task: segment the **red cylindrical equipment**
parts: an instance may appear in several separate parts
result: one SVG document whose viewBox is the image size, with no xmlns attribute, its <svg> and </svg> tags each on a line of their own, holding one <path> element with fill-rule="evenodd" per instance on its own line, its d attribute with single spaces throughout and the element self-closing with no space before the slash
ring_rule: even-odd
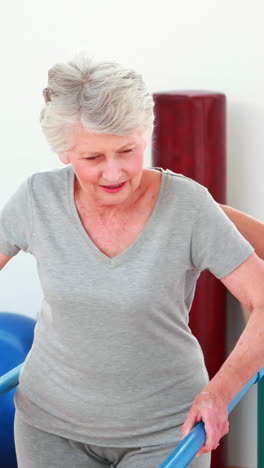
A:
<svg viewBox="0 0 264 468">
<path fill-rule="evenodd" d="M 220 93 L 193 91 L 176 92 L 158 93 L 154 94 L 155 106 L 155 127 L 153 136 L 152 159 L 153 166 L 169 169 L 193 179 L 206 187 L 218 203 L 225 203 L 226 183 L 226 102 L 225 95 Z M 206 365 L 211 378 L 215 374 L 225 359 L 226 295 L 225 289 L 221 282 L 208 272 L 203 272 L 198 281 L 196 292 L 190 315 L 190 326 L 201 345 L 204 353 Z M 211 468 L 224 468 L 224 451 L 221 446 L 213 454 Z"/>
</svg>

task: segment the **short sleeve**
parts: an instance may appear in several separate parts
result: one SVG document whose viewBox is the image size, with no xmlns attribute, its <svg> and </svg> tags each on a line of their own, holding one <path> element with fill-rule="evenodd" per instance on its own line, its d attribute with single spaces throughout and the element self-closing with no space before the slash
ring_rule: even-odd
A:
<svg viewBox="0 0 264 468">
<path fill-rule="evenodd" d="M 199 205 L 198 210 L 199 214 L 193 226 L 191 249 L 192 260 L 194 267 L 201 271 L 207 269 L 219 279 L 224 277 L 230 273 L 246 260 L 255 250 L 240 233 L 223 211 L 214 200 L 207 190 L 203 188 L 198 197 Z"/>
<path fill-rule="evenodd" d="M 30 244 L 32 232 L 32 224 L 33 224 L 31 203 L 30 190 L 30 178 L 27 181 L 23 182 L 19 188 L 7 202 L 0 212 L 0 252 L 9 256 L 14 256 L 21 250 L 26 252 L 30 252 Z"/>
</svg>

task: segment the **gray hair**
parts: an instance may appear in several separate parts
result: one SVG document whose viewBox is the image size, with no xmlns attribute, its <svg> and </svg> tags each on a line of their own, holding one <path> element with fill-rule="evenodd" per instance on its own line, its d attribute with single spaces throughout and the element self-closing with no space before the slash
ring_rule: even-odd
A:
<svg viewBox="0 0 264 468">
<path fill-rule="evenodd" d="M 130 69 L 125 68 L 117 63 L 108 61 L 96 62 L 85 54 L 81 53 L 68 62 L 55 64 L 48 72 L 48 86 L 43 92 L 46 104 L 41 113 L 40 121 L 43 132 L 51 148 L 57 153 L 62 153 L 71 147 L 70 135 L 72 129 L 82 126 L 90 132 L 99 134 L 104 133 L 120 135 L 127 135 L 139 130 L 149 135 L 152 131 L 154 117 L 152 96 L 147 90 L 141 75 Z"/>
</svg>

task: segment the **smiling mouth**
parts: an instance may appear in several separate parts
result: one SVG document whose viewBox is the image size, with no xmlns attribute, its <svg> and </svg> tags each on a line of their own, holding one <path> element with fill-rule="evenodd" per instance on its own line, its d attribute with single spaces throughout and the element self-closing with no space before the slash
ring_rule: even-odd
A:
<svg viewBox="0 0 264 468">
<path fill-rule="evenodd" d="M 110 188 L 115 188 L 119 187 L 125 183 L 123 182 L 118 184 L 112 185 L 103 185 L 103 187 Z"/>
<path fill-rule="evenodd" d="M 104 190 L 108 192 L 116 192 L 122 190 L 126 183 L 126 181 L 123 182 L 118 184 L 108 185 L 100 185 L 100 187 Z"/>
</svg>

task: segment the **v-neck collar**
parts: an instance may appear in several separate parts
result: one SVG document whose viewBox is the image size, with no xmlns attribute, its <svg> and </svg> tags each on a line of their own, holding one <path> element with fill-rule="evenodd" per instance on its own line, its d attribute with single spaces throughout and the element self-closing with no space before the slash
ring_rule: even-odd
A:
<svg viewBox="0 0 264 468">
<path fill-rule="evenodd" d="M 134 251 L 140 247 L 147 237 L 148 234 L 152 229 L 156 222 L 164 196 L 166 181 L 166 176 L 165 171 L 161 168 L 150 168 L 161 172 L 161 180 L 159 193 L 153 210 L 143 229 L 136 239 L 122 252 L 116 256 L 110 257 L 105 254 L 97 247 L 85 229 L 82 223 L 75 203 L 74 194 L 74 183 L 75 177 L 74 172 L 71 166 L 69 166 L 68 177 L 68 186 L 69 202 L 74 220 L 77 228 L 86 244 L 91 250 L 98 260 L 109 266 L 115 266 L 127 260 L 132 256 Z"/>
</svg>

